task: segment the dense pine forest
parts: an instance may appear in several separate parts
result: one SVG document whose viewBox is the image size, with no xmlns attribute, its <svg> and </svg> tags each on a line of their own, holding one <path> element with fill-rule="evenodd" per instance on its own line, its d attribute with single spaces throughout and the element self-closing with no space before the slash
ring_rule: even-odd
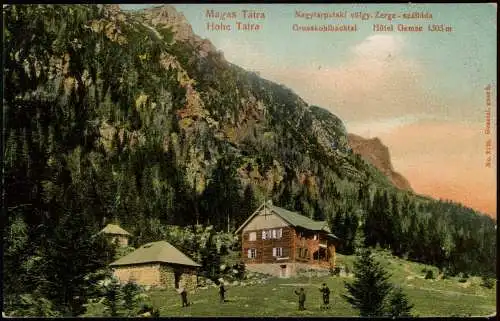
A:
<svg viewBox="0 0 500 321">
<path fill-rule="evenodd" d="M 379 246 L 407 259 L 435 265 L 452 274 L 461 272 L 493 275 L 496 271 L 496 222 L 491 218 L 459 204 L 422 197 L 393 187 L 381 173 L 350 150 L 342 121 L 324 109 L 309 105 L 286 87 L 266 80 L 226 61 L 221 52 L 208 46 L 206 41 L 190 34 L 182 39 L 163 16 L 174 9 L 168 8 L 131 12 L 117 12 L 110 6 L 88 5 L 11 5 L 3 9 L 4 29 L 4 113 L 3 161 L 4 167 L 4 263 L 3 276 L 5 309 L 13 309 L 29 299 L 61 313 L 82 314 L 85 298 L 92 295 L 89 278 L 99 279 L 94 272 L 105 267 L 115 255 L 113 248 L 96 234 L 106 222 L 115 221 L 134 235 L 134 247 L 173 235 L 172 226 L 177 226 L 192 239 L 205 234 L 206 240 L 180 244 L 210 272 L 211 264 L 237 245 L 230 234 L 266 199 L 272 199 L 275 204 L 319 220 L 327 220 L 335 234 L 344 240 L 340 252 L 347 254 L 362 246 Z"/>
</svg>

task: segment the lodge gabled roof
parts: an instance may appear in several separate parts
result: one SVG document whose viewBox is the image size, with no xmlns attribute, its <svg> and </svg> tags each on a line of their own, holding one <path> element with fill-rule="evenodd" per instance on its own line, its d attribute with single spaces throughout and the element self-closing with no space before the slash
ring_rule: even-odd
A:
<svg viewBox="0 0 500 321">
<path fill-rule="evenodd" d="M 172 245 L 165 241 L 159 241 L 146 244 L 137 249 L 131 253 L 110 264 L 110 266 L 117 266 L 150 263 L 167 263 L 188 266 L 199 267 L 200 265 L 192 260 L 187 256 Z"/>
<path fill-rule="evenodd" d="M 331 231 L 326 221 L 316 221 L 309 218 L 296 212 L 293 212 L 277 206 L 272 205 L 270 202 L 264 202 L 236 231 L 236 233 L 240 232 L 259 212 L 263 207 L 265 207 L 280 217 L 284 220 L 290 225 L 296 227 L 300 227 L 308 230 L 315 231 L 322 231 L 327 232 L 330 237 L 337 238 Z"/>
<path fill-rule="evenodd" d="M 131 234 L 119 226 L 114 224 L 107 224 L 99 233 L 109 234 L 114 235 L 122 235 L 131 236 Z"/>
</svg>

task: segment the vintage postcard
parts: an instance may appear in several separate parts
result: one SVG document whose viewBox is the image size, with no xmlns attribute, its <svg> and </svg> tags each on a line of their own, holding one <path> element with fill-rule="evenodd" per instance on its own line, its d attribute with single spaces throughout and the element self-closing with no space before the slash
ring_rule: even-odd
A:
<svg viewBox="0 0 500 321">
<path fill-rule="evenodd" d="M 6 212 L 3 255 L 3 317 L 198 317 L 202 316 L 261 317 L 369 317 L 496 316 L 497 210 L 496 205 L 497 5 L 493 3 L 469 4 L 408 4 L 145 4 L 3 5 L 3 58 L 2 205 Z"/>
</svg>

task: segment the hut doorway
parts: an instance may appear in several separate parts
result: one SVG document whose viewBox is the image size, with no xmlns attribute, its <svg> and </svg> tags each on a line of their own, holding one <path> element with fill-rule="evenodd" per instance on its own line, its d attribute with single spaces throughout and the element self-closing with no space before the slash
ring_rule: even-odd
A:
<svg viewBox="0 0 500 321">
<path fill-rule="evenodd" d="M 282 278 L 286 278 L 287 276 L 287 274 L 286 265 L 280 265 L 280 277 Z"/>
<path fill-rule="evenodd" d="M 179 285 L 181 277 L 181 271 L 177 270 L 174 270 L 174 284 L 176 289 L 180 288 L 179 287 Z"/>
</svg>

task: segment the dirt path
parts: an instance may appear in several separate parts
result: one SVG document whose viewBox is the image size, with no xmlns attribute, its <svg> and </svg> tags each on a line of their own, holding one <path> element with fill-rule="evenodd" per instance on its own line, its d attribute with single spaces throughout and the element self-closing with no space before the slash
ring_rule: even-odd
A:
<svg viewBox="0 0 500 321">
<path fill-rule="evenodd" d="M 443 290 L 428 288 L 422 287 L 418 287 L 418 289 L 420 289 L 430 291 L 438 292 L 455 295 L 463 295 L 481 297 L 489 297 L 487 296 L 478 294 L 474 294 L 464 293 L 452 291 Z"/>
<path fill-rule="evenodd" d="M 412 274 L 410 275 L 415 276 L 415 272 L 414 274 L 410 269 L 409 264 L 404 264 L 404 271 L 407 273 Z"/>
</svg>

